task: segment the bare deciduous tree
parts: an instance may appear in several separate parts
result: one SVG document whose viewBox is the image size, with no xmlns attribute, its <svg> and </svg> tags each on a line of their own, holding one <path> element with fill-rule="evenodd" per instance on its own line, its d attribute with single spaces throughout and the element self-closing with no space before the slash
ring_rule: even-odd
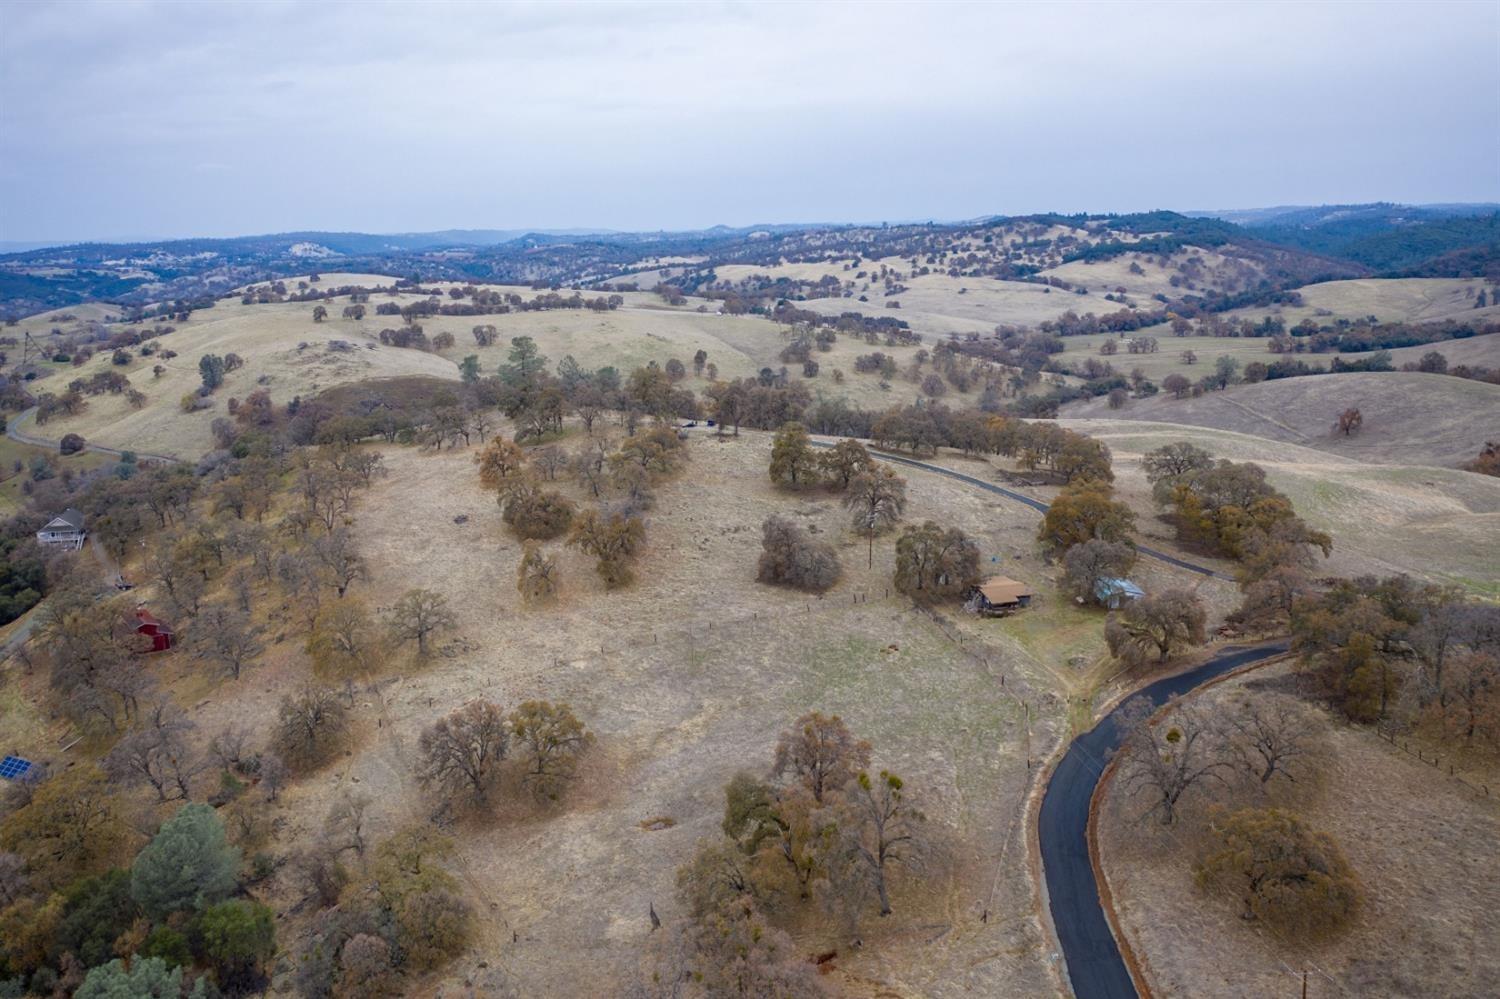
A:
<svg viewBox="0 0 1500 999">
<path fill-rule="evenodd" d="M 778 777 L 790 775 L 809 789 L 817 803 L 825 804 L 825 796 L 843 789 L 869 765 L 871 747 L 869 743 L 854 736 L 839 716 L 826 716 L 814 710 L 798 718 L 790 729 L 782 732 L 776 745 L 773 772 Z"/>
<path fill-rule="evenodd" d="M 1119 751 L 1122 787 L 1131 795 L 1143 795 L 1152 803 L 1145 815 L 1158 814 L 1162 825 L 1170 825 L 1175 821 L 1183 796 L 1193 788 L 1214 781 L 1225 783 L 1224 774 L 1231 766 L 1221 734 L 1190 705 L 1179 705 L 1153 725 L 1154 707 L 1148 699 L 1138 697 L 1124 705 L 1118 723 L 1123 735 Z"/>
<path fill-rule="evenodd" d="M 354 581 L 369 579 L 364 561 L 355 548 L 350 532 L 345 527 L 338 527 L 315 540 L 311 547 L 313 556 L 337 592 L 338 598 L 343 598 Z"/>
<path fill-rule="evenodd" d="M 517 569 L 517 587 L 524 601 L 529 604 L 543 604 L 555 598 L 558 584 L 558 569 L 556 559 L 547 555 L 536 541 L 529 540 L 524 543 L 523 555 Z"/>
<path fill-rule="evenodd" d="M 841 575 L 841 567 L 833 547 L 815 540 L 804 530 L 786 518 L 772 515 L 762 525 L 762 553 L 758 562 L 757 578 L 760 582 L 794 587 L 813 592 L 823 592 L 835 584 Z"/>
<path fill-rule="evenodd" d="M 1148 660 L 1154 651 L 1157 662 L 1165 662 L 1173 652 L 1187 645 L 1199 645 L 1205 641 L 1206 614 L 1198 597 L 1187 590 L 1175 589 L 1147 595 L 1128 604 L 1122 611 L 1110 615 L 1105 627 L 1105 637 L 1111 654 L 1131 665 L 1138 665 Z"/>
<path fill-rule="evenodd" d="M 1278 774 L 1295 781 L 1293 770 L 1298 768 L 1299 760 L 1308 755 L 1308 718 L 1292 701 L 1279 697 L 1271 697 L 1243 702 L 1227 716 L 1233 745 L 1240 755 L 1243 767 L 1263 785 L 1267 784 Z"/>
<path fill-rule="evenodd" d="M 876 536 L 892 527 L 900 520 L 906 506 L 905 481 L 884 465 L 855 474 L 851 479 L 842 501 L 844 506 L 851 511 L 853 529 L 868 538 L 868 567 L 873 567 L 873 543 Z"/>
<path fill-rule="evenodd" d="M 265 649 L 259 637 L 259 630 L 248 615 L 233 607 L 213 605 L 204 609 L 195 623 L 193 645 L 199 654 L 217 663 L 230 678 L 239 679 L 244 668 L 258 657 Z"/>
<path fill-rule="evenodd" d="M 397 602 L 388 615 L 388 622 L 393 633 L 400 641 L 415 640 L 418 644 L 418 654 L 425 657 L 428 652 L 428 638 L 439 630 L 450 629 L 456 625 L 456 618 L 450 610 L 445 597 L 433 591 L 419 588 L 407 591 Z"/>
<path fill-rule="evenodd" d="M 476 804 L 483 804 L 500 774 L 500 765 L 508 753 L 511 728 L 500 705 L 476 699 L 438 720 L 420 735 L 417 777 L 425 785 L 437 785 L 448 797 L 466 795 Z"/>
<path fill-rule="evenodd" d="M 854 856 L 870 881 L 879 900 L 881 917 L 892 912 L 888 886 L 889 865 L 911 863 L 920 846 L 919 832 L 924 815 L 908 801 L 903 781 L 895 774 L 883 770 L 875 778 L 861 771 L 845 796 L 847 810 L 852 819 L 842 825 Z"/>
<path fill-rule="evenodd" d="M 120 740 L 105 759 L 105 771 L 113 779 L 129 783 L 148 783 L 156 792 L 160 801 L 190 798 L 192 778 L 204 769 L 204 761 L 193 750 L 186 735 L 195 726 L 176 706 L 163 699 L 142 713 L 140 724 Z"/>
<path fill-rule="evenodd" d="M 558 471 L 566 467 L 568 460 L 566 452 L 556 445 L 547 445 L 533 449 L 531 453 L 531 461 L 539 473 L 548 481 L 555 480 Z"/>
<path fill-rule="evenodd" d="M 346 710 L 334 692 L 328 688 L 308 687 L 296 694 L 285 697 L 279 707 L 275 746 L 277 756 L 300 768 L 309 768 L 319 765 L 341 746 L 347 732 L 348 722 Z"/>
<path fill-rule="evenodd" d="M 375 669 L 377 647 L 376 630 L 362 603 L 351 597 L 320 609 L 308 638 L 306 647 L 318 675 L 326 679 L 344 681 L 347 695 L 351 695 L 354 681 L 369 675 Z"/>
</svg>

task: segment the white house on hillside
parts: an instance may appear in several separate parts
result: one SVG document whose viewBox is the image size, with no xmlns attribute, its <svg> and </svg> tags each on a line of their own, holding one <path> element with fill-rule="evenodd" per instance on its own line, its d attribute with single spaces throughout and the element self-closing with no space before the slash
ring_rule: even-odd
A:
<svg viewBox="0 0 1500 999">
<path fill-rule="evenodd" d="M 81 548 L 86 537 L 84 514 L 73 508 L 68 508 L 45 525 L 36 535 L 38 542 L 44 545 L 66 548 L 76 550 Z"/>
</svg>

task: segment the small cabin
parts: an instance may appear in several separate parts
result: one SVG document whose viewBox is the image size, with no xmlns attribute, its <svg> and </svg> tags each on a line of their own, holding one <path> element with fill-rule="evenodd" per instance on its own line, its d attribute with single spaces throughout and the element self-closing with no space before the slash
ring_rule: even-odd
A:
<svg viewBox="0 0 1500 999">
<path fill-rule="evenodd" d="M 150 648 L 143 648 L 142 653 L 152 653 L 166 651 L 173 647 L 175 639 L 173 631 L 142 606 L 135 612 L 133 623 L 135 633 L 151 641 Z"/>
<path fill-rule="evenodd" d="M 1139 599 L 1144 596 L 1144 591 L 1131 581 L 1122 578 L 1104 577 L 1095 582 L 1094 595 L 1101 605 L 1113 610 Z"/>
<path fill-rule="evenodd" d="M 81 548 L 86 537 L 84 515 L 76 509 L 68 508 L 48 522 L 36 535 L 38 543 L 49 546 L 77 550 Z"/>
<path fill-rule="evenodd" d="M 1024 583 L 1002 576 L 995 576 L 987 578 L 973 590 L 967 605 L 973 612 L 989 616 L 1001 616 L 1029 606 L 1034 593 Z"/>
</svg>

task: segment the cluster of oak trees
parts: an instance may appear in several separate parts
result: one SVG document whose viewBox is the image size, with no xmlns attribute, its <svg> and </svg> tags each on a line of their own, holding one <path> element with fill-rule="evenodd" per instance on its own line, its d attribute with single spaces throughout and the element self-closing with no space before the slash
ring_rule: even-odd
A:
<svg viewBox="0 0 1500 999">
<path fill-rule="evenodd" d="M 480 811 L 490 805 L 493 793 L 507 776 L 541 801 L 556 801 L 576 775 L 579 760 L 596 740 L 566 703 L 555 704 L 544 700 L 528 700 L 507 714 L 500 705 L 484 700 L 473 700 L 423 730 L 418 745 L 417 776 L 423 785 L 437 790 L 448 808 L 460 805 Z"/>
<path fill-rule="evenodd" d="M 567 543 L 596 558 L 598 574 L 610 589 L 627 586 L 634 579 L 633 561 L 645 544 L 645 513 L 655 504 L 654 488 L 680 470 L 687 454 L 676 431 L 665 425 L 631 434 L 613 450 L 606 438 L 591 434 L 572 454 L 552 444 L 525 450 L 515 442 L 496 437 L 476 459 L 482 484 L 496 491 L 504 520 L 514 534 L 526 543 L 518 570 L 517 589 L 529 603 L 543 603 L 555 596 L 559 582 L 556 560 L 541 549 L 540 542 L 567 535 Z M 579 512 L 574 502 L 548 485 L 564 472 L 570 472 L 578 486 L 596 501 L 596 506 Z"/>
<path fill-rule="evenodd" d="M 271 913 L 238 894 L 289 867 L 322 904 L 337 904 L 339 935 L 325 936 L 297 967 L 311 994 L 361 996 L 396 990 L 404 970 L 429 968 L 464 947 L 469 909 L 436 859 L 442 850 L 419 829 L 366 857 L 365 798 L 343 795 L 332 806 L 322 836 L 286 856 L 273 853 L 270 808 L 291 776 L 320 766 L 349 745 L 355 682 L 374 675 L 406 641 L 423 657 L 455 618 L 441 595 L 420 589 L 390 596 L 378 619 L 359 598 L 368 574 L 349 532 L 355 497 L 384 471 L 380 453 L 339 440 L 316 448 L 295 448 L 248 422 L 230 449 L 210 455 L 196 467 L 129 464 L 130 475 L 102 475 L 75 486 L 67 499 L 86 508 L 92 537 L 113 558 L 140 551 L 139 567 L 156 587 L 153 607 L 174 631 L 174 651 L 143 659 L 129 597 L 99 597 L 97 569 L 86 560 L 54 559 L 51 591 L 23 660 L 49 678 L 59 709 L 106 747 L 99 762 L 12 784 L 0 810 L 0 980 L 42 994 L 55 989 L 87 995 L 139 994 L 164 982 L 210 994 L 260 989 L 275 942 Z M 205 738 L 160 682 L 162 664 L 195 663 L 233 685 L 258 662 L 274 633 L 306 642 L 311 674 L 280 702 L 267 740 L 259 747 L 236 725 Z M 222 874 L 199 876 L 191 839 L 217 857 L 216 838 L 231 845 L 233 875 L 225 892 Z M 188 904 L 152 902 L 155 883 L 188 877 L 201 888 Z M 136 800 L 183 811 L 158 830 Z M 544 743 L 540 722 L 515 738 Z M 133 863 L 139 829 L 154 839 Z M 146 867 L 158 844 L 171 859 Z"/>
<path fill-rule="evenodd" d="M 1170 513 L 1184 542 L 1236 562 L 1243 603 L 1230 619 L 1231 626 L 1269 632 L 1284 628 L 1298 599 L 1313 590 L 1312 573 L 1319 551 L 1326 557 L 1332 550 L 1328 534 L 1310 528 L 1294 511 L 1289 500 L 1267 482 L 1264 469 L 1254 464 L 1216 460 L 1206 451 L 1183 441 L 1151 451 L 1142 459 L 1156 502 Z"/>
<path fill-rule="evenodd" d="M 823 487 L 840 494 L 843 506 L 850 512 L 852 530 L 868 541 L 867 561 L 872 567 L 874 539 L 899 523 L 906 506 L 905 481 L 886 466 L 876 463 L 861 443 L 847 438 L 826 449 L 815 449 L 802 425 L 789 422 L 778 431 L 773 441 L 769 473 L 772 481 L 790 490 Z M 928 522 L 906 528 L 897 539 L 893 584 L 898 591 L 925 602 L 965 594 L 978 580 L 978 546 L 960 530 Z M 820 592 L 836 583 L 841 571 L 833 546 L 813 540 L 807 531 L 775 515 L 763 524 L 763 548 L 758 575 L 760 581 Z"/>
<path fill-rule="evenodd" d="M 80 766 L 27 791 L 30 800 L 0 821 L 0 852 L 0 876 L 0 984 L 11 994 L 91 996 L 183 995 L 200 997 L 247 994 L 265 987 L 264 968 L 276 949 L 274 913 L 241 890 L 244 859 L 239 845 L 230 842 L 220 816 L 207 803 L 184 804 L 140 846 L 126 806 L 96 767 Z M 173 991 L 151 991 L 159 982 Z"/>
<path fill-rule="evenodd" d="M 289 859 L 306 901 L 319 909 L 311 934 L 295 952 L 292 982 L 298 994 L 342 999 L 404 994 L 406 976 L 436 969 L 468 947 L 476 921 L 472 907 L 463 896 L 458 881 L 443 863 L 455 849 L 452 840 L 429 824 L 406 825 L 378 843 L 372 843 L 365 816 L 372 799 L 362 794 L 343 794 L 330 807 L 319 834 Z"/>
<path fill-rule="evenodd" d="M 1124 736 L 1117 758 L 1118 778 L 1130 801 L 1145 805 L 1140 818 L 1156 817 L 1160 827 L 1174 827 L 1189 822 L 1203 827 L 1193 869 L 1197 882 L 1209 895 L 1229 899 L 1239 918 L 1256 922 L 1284 941 L 1315 939 L 1338 932 L 1359 912 L 1364 894 L 1359 880 L 1333 837 L 1311 825 L 1292 809 L 1268 803 L 1287 783 L 1307 780 L 1316 769 L 1319 752 L 1308 709 L 1290 696 L 1259 690 L 1232 702 L 1206 709 L 1193 703 L 1172 704 L 1154 717 L 1152 705 L 1142 697 L 1126 705 L 1121 723 Z M 1218 798 L 1206 814 L 1187 806 L 1212 794 Z"/>
<path fill-rule="evenodd" d="M 839 717 L 810 712 L 797 719 L 779 738 L 766 773 L 740 772 L 727 783 L 721 834 L 700 842 L 695 857 L 678 871 L 677 896 L 681 912 L 652 943 L 648 977 L 636 987 L 642 996 L 766 995 L 809 997 L 825 995 L 814 969 L 779 925 L 815 906 L 851 930 L 869 910 L 886 917 L 893 910 L 891 882 L 903 873 L 919 874 L 932 851 L 932 839 L 915 790 L 890 770 L 872 770 L 872 745 L 856 737 Z"/>
<path fill-rule="evenodd" d="M 1299 668 L 1319 696 L 1352 720 L 1420 730 L 1459 746 L 1500 746 L 1500 607 L 1470 598 L 1460 587 L 1420 583 L 1406 576 L 1344 578 L 1316 591 L 1302 591 L 1293 596 L 1289 617 Z"/>
</svg>

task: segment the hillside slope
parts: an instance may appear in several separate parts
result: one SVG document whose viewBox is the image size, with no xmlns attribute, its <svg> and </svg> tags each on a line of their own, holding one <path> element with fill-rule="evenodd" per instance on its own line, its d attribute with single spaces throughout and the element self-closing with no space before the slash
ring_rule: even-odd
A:
<svg viewBox="0 0 1500 999">
<path fill-rule="evenodd" d="M 1228 390 L 1180 400 L 1167 396 L 1130 402 L 1124 410 L 1111 411 L 1102 397 L 1065 408 L 1063 416 L 1076 419 L 1091 418 L 1165 422 L 1238 432 L 1333 453 L 1369 463 L 1456 466 L 1473 458 L 1500 427 L 1500 386 L 1445 376 L 1402 372 L 1319 375 L 1232 387 Z M 1338 415 L 1348 407 L 1360 408 L 1364 423 L 1359 435 L 1348 438 L 1332 436 L 1331 428 Z"/>
<path fill-rule="evenodd" d="M 1361 456 L 1343 457 L 1259 435 L 1178 424 L 1120 419 L 1076 419 L 1058 421 L 1064 426 L 1102 440 L 1112 449 L 1118 494 L 1140 512 L 1155 509 L 1140 459 L 1144 453 L 1175 441 L 1190 441 L 1222 459 L 1256 462 L 1266 470 L 1270 482 L 1289 497 L 1299 514 L 1334 538 L 1334 557 L 1318 565 L 1319 574 L 1342 575 L 1407 573 L 1433 582 L 1452 583 L 1492 597 L 1500 593 L 1500 478 L 1412 463 L 1377 464 Z M 1142 518 L 1142 530 L 1157 530 L 1155 518 Z"/>
</svg>

